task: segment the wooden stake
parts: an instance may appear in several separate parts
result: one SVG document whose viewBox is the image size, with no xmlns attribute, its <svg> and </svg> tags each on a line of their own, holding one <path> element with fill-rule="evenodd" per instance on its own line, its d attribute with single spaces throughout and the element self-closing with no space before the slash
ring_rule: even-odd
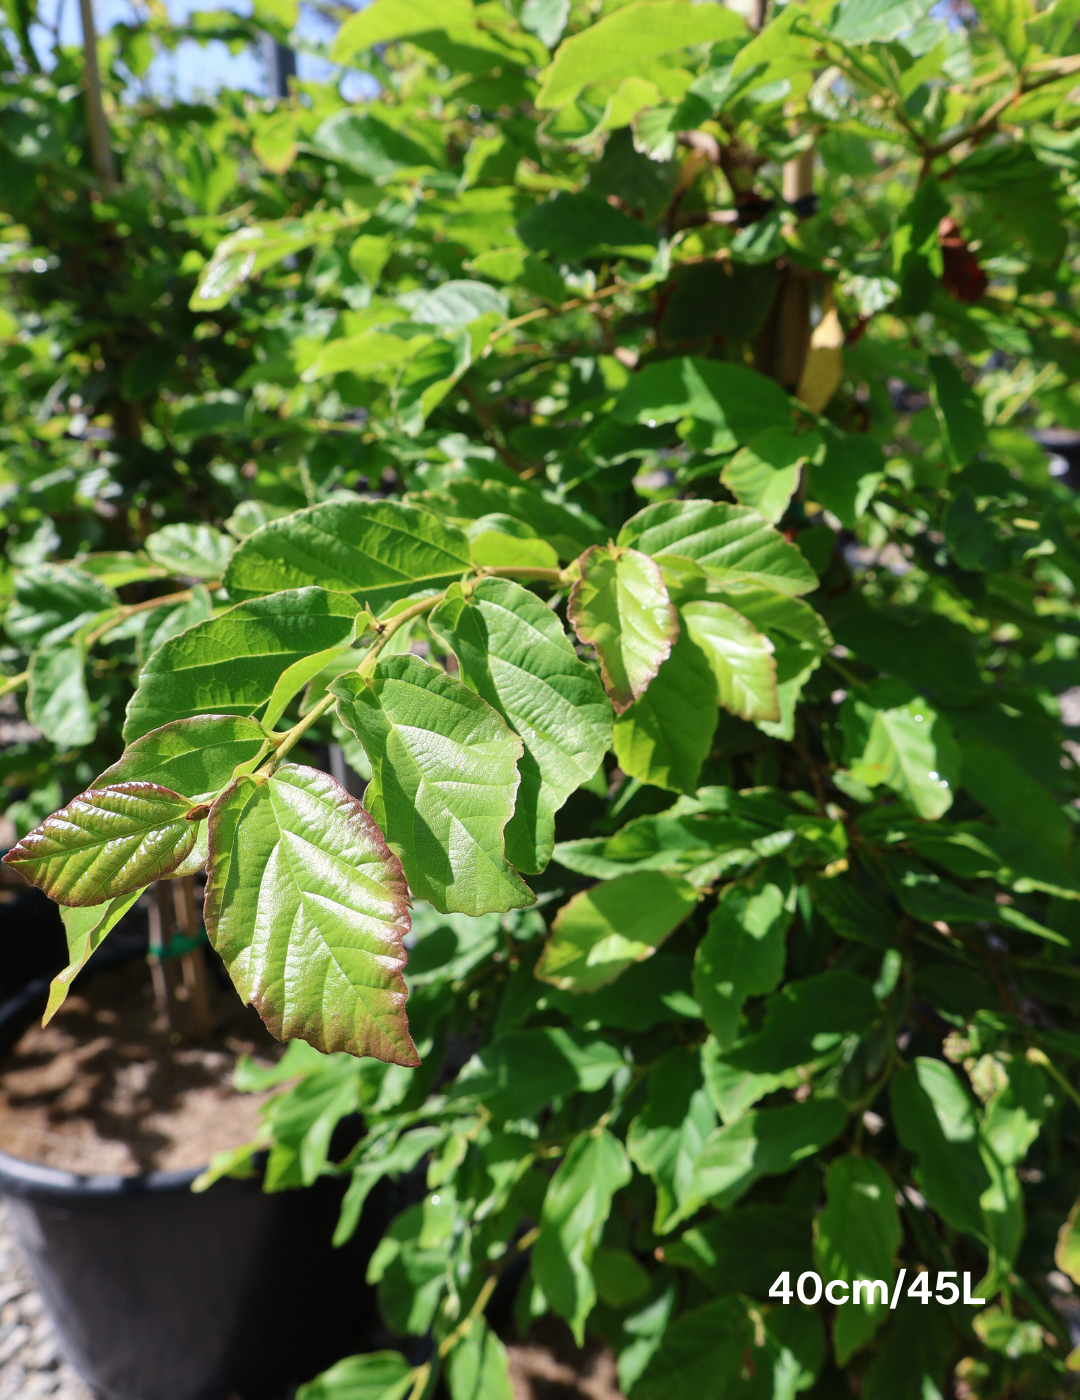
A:
<svg viewBox="0 0 1080 1400">
<path fill-rule="evenodd" d="M 117 184 L 117 170 L 111 146 L 107 121 L 104 111 L 101 80 L 96 46 L 97 40 L 91 0 L 79 0 L 84 44 L 84 76 L 87 116 L 92 158 L 95 171 L 104 186 L 110 188 Z"/>
<path fill-rule="evenodd" d="M 195 1033 L 200 1040 L 209 1038 L 212 1028 L 206 970 L 201 948 L 197 947 L 182 955 L 179 959 L 192 1010 Z M 186 876 L 174 881 L 174 898 L 178 922 L 184 934 L 190 938 L 197 935 L 201 925 L 194 895 L 194 880 L 192 876 Z"/>
<path fill-rule="evenodd" d="M 164 889 L 161 882 L 155 882 L 148 894 L 149 901 L 148 914 L 150 963 L 155 1002 L 159 1011 L 164 1014 L 168 1028 L 172 1031 L 172 1017 L 168 985 L 164 964 L 161 959 L 166 940 L 166 919 L 163 904 Z"/>
</svg>

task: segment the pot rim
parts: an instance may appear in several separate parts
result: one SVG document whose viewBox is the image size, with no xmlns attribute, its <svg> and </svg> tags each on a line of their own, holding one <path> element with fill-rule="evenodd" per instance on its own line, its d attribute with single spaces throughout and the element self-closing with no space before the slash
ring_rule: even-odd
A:
<svg viewBox="0 0 1080 1400">
<path fill-rule="evenodd" d="M 81 1174 L 14 1157 L 0 1151 L 0 1197 L 39 1200 L 73 1199 L 88 1200 L 143 1196 L 187 1192 L 206 1166 L 168 1171 L 162 1170 L 138 1174 Z M 52 979 L 45 975 L 32 980 L 12 996 L 0 1002 L 0 1044 L 9 1026 L 18 1024 L 37 1003 L 46 1003 Z M 121 945 L 108 951 L 91 971 L 103 971 L 139 955 L 142 951 Z"/>
</svg>

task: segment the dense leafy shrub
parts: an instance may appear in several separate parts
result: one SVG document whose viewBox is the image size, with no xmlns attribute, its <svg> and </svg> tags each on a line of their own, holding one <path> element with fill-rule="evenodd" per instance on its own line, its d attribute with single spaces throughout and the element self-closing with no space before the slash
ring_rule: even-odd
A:
<svg viewBox="0 0 1080 1400">
<path fill-rule="evenodd" d="M 348 1174 L 342 1239 L 380 1178 L 426 1168 L 427 1195 L 395 1220 L 371 1264 L 387 1323 L 437 1344 L 420 1368 L 389 1354 L 343 1362 L 307 1395 L 427 1396 L 445 1371 L 453 1399 L 508 1395 L 503 1348 L 482 1315 L 503 1278 L 521 1328 L 548 1310 L 609 1341 L 632 1400 L 722 1396 L 1045 1396 L 1066 1390 L 1077 1241 L 1066 1221 L 1078 1188 L 1076 773 L 1058 699 L 1080 683 L 1080 513 L 1029 429 L 1078 426 L 1074 209 L 1080 160 L 1073 9 L 994 4 L 944 19 L 917 3 L 788 3 L 758 32 L 718 4 L 376 0 L 339 30 L 334 57 L 368 66 L 382 92 L 359 106 L 312 88 L 265 114 L 253 150 L 290 190 L 288 209 L 251 165 L 252 201 L 197 228 L 226 229 L 188 304 L 193 339 L 245 350 L 246 368 L 164 387 L 135 444 L 192 472 L 183 424 L 213 422 L 211 480 L 250 494 L 237 511 L 199 490 L 110 575 L 95 558 L 19 568 L 5 625 L 30 674 L 30 714 L 89 788 L 7 857 L 63 904 L 76 968 L 145 883 L 208 864 L 206 927 L 239 990 L 292 1045 L 273 1073 L 245 1072 L 248 1087 L 286 1086 L 265 1112 L 271 1189 Z M 119 712 L 130 637 L 140 666 L 116 762 L 98 777 L 96 726 Z M 809 1305 L 783 1295 L 815 1271 L 825 1281 L 881 1280 L 889 1295 Z M 316 766 L 332 740 L 367 781 L 362 807 Z M 358 1109 L 368 1132 L 343 1163 L 328 1159 L 334 1125 Z M 162 590 L 125 602 L 110 587 Z M 209 1174 L 246 1168 L 242 1151 Z"/>
</svg>

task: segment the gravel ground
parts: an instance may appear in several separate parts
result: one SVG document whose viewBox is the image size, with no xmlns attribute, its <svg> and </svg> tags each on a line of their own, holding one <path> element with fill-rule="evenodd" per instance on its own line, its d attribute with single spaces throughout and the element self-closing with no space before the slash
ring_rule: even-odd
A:
<svg viewBox="0 0 1080 1400">
<path fill-rule="evenodd" d="M 53 1400 L 93 1400 L 92 1393 L 60 1354 L 56 1338 L 40 1297 L 11 1233 L 5 1213 L 0 1206 L 0 1400 L 35 1400 L 39 1397 L 49 1397 Z"/>
</svg>

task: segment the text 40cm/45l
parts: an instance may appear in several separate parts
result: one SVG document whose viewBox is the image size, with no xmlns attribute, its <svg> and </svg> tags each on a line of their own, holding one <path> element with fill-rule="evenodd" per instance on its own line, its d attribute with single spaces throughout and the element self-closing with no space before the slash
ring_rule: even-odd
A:
<svg viewBox="0 0 1080 1400">
<path fill-rule="evenodd" d="M 858 1304 L 887 1304 L 892 1309 L 896 1308 L 901 1297 L 908 1269 L 901 1268 L 891 1289 L 885 1280 L 856 1279 L 853 1283 L 835 1278 L 825 1283 L 817 1272 L 809 1271 L 800 1274 L 793 1290 L 790 1271 L 782 1272 L 769 1289 L 769 1296 L 787 1304 L 795 1299 L 807 1305 L 817 1304 L 824 1294 L 826 1301 L 837 1306 L 850 1302 Z M 931 1272 L 924 1269 L 915 1272 L 905 1295 L 926 1305 L 933 1301 L 946 1305 L 962 1302 L 969 1305 L 983 1305 L 986 1300 L 971 1294 L 971 1273 L 952 1271 L 938 1271 L 936 1291 L 931 1291 Z M 961 1288 L 958 1279 L 962 1279 L 962 1297 Z"/>
</svg>

